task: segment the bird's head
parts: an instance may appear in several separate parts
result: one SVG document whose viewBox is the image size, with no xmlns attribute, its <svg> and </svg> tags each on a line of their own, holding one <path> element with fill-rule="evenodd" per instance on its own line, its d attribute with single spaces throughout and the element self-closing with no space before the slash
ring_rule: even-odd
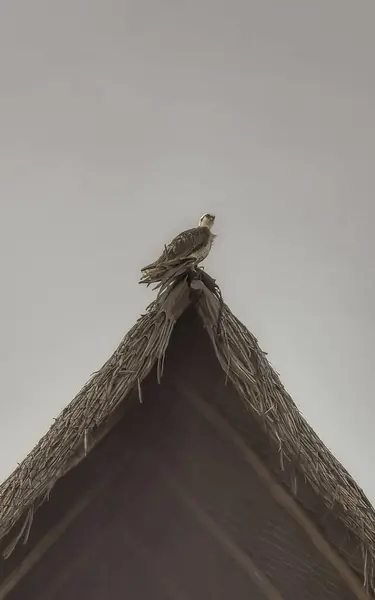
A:
<svg viewBox="0 0 375 600">
<path fill-rule="evenodd" d="M 198 226 L 201 227 L 206 227 L 210 229 L 211 229 L 213 225 L 215 220 L 215 216 L 211 214 L 207 213 L 205 213 L 200 219 L 198 223 Z"/>
</svg>

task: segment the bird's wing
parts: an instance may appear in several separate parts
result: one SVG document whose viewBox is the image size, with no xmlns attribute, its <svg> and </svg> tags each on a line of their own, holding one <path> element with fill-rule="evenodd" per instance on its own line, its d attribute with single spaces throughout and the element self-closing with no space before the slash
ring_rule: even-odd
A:
<svg viewBox="0 0 375 600">
<path fill-rule="evenodd" d="M 199 227 L 194 227 L 196 228 L 189 229 L 181 233 L 173 239 L 166 249 L 167 256 L 167 260 L 178 258 L 182 259 L 188 257 L 191 253 L 196 251 L 200 248 L 208 243 L 210 233 L 207 228 Z"/>
<path fill-rule="evenodd" d="M 143 268 L 142 271 L 146 270 L 154 266 L 171 260 L 187 258 L 191 253 L 196 251 L 200 248 L 208 243 L 210 235 L 209 229 L 204 227 L 196 227 L 182 232 L 178 235 L 168 244 L 159 258 L 153 263 Z"/>
</svg>

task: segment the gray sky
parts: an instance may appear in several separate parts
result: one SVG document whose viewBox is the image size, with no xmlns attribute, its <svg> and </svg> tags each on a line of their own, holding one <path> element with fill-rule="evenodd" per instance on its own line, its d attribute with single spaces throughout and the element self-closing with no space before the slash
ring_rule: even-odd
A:
<svg viewBox="0 0 375 600">
<path fill-rule="evenodd" d="M 375 0 L 198 0 L 63 0 L 2 0 L 0 7 L 0 233 L 2 288 L 0 299 L 1 441 L 0 480 L 9 474 L 94 371 L 101 366 L 153 296 L 151 290 L 138 285 L 139 268 L 156 257 L 170 237 L 195 223 L 203 211 L 215 212 L 217 239 L 205 268 L 216 278 L 231 309 L 256 335 L 306 418 L 375 502 L 375 459 L 373 374 L 375 354 L 374 216 L 375 170 L 375 73 Z"/>
</svg>

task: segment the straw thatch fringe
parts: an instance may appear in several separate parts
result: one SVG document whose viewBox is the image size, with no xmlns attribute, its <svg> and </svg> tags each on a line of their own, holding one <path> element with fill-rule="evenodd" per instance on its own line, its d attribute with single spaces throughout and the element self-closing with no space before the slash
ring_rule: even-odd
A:
<svg viewBox="0 0 375 600">
<path fill-rule="evenodd" d="M 280 455 L 280 465 L 283 470 L 283 457 L 294 463 L 298 464 L 307 481 L 324 500 L 329 509 L 338 508 L 338 516 L 344 524 L 358 539 L 362 547 L 363 555 L 364 586 L 375 590 L 374 568 L 375 564 L 375 511 L 368 499 L 346 470 L 327 448 L 302 416 L 260 347 L 257 340 L 231 312 L 226 304 L 221 307 L 219 303 L 207 289 L 203 288 L 203 298 L 197 307 L 210 337 L 217 357 L 223 369 L 245 403 L 262 418 L 267 431 L 279 447 Z M 212 324 L 221 309 L 224 335 L 218 337 Z M 296 488 L 295 475 L 290 487 Z"/>
<path fill-rule="evenodd" d="M 342 466 L 328 450 L 303 418 L 258 344 L 257 340 L 231 312 L 222 300 L 220 292 L 214 281 L 200 269 L 186 271 L 178 265 L 172 274 L 167 272 L 159 283 L 159 292 L 156 299 L 128 333 L 113 355 L 91 379 L 58 418 L 48 432 L 10 477 L 0 486 L 0 541 L 22 517 L 26 519 L 16 539 L 8 546 L 5 556 L 9 555 L 17 543 L 28 535 L 35 510 L 47 497 L 55 482 L 75 464 L 90 450 L 90 441 L 94 432 L 129 395 L 134 389 L 142 403 L 142 382 L 156 363 L 158 380 L 162 377 L 165 353 L 176 321 L 192 300 L 207 331 L 218 359 L 224 371 L 226 379 L 231 381 L 246 405 L 262 419 L 266 429 L 279 448 L 281 469 L 284 458 L 298 464 L 306 479 L 323 499 L 329 509 L 336 508 L 336 513 L 344 524 L 357 538 L 363 549 L 364 582 L 374 589 L 375 539 L 375 511 L 362 491 Z M 294 477 L 292 489 L 297 485 Z"/>
<path fill-rule="evenodd" d="M 76 463 L 77 452 L 82 448 L 82 458 L 87 454 L 90 436 L 110 415 L 135 387 L 140 391 L 140 384 L 156 363 L 159 381 L 162 375 L 165 352 L 176 321 L 188 304 L 188 287 L 184 289 L 180 286 L 160 294 L 159 298 L 148 307 L 146 314 L 142 316 L 128 333 L 110 359 L 91 378 L 71 403 L 65 408 L 46 434 L 20 465 L 0 487 L 0 541 L 23 515 L 25 511 L 34 505 L 38 499 L 46 497 L 56 482 L 61 477 Z M 8 556 L 19 540 L 26 542 L 27 522 L 18 533 L 16 540 L 10 544 L 4 554 Z"/>
</svg>

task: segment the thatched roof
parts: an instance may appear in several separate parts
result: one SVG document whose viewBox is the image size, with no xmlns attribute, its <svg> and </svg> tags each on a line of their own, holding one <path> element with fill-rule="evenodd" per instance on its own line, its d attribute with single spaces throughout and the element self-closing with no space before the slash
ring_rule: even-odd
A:
<svg viewBox="0 0 375 600">
<path fill-rule="evenodd" d="M 329 451 L 303 418 L 261 349 L 256 339 L 232 313 L 222 299 L 218 288 L 211 278 L 200 271 L 193 274 L 177 273 L 162 285 L 158 296 L 125 337 L 113 355 L 89 381 L 55 421 L 51 428 L 14 472 L 0 487 L 0 543 L 15 527 L 17 534 L 6 548 L 5 555 L 9 555 L 17 543 L 27 538 L 35 511 L 47 498 L 55 483 L 90 451 L 95 434 L 119 405 L 125 403 L 135 389 L 142 401 L 142 382 L 156 364 L 158 378 L 162 377 L 164 357 L 175 323 L 188 306 L 193 304 L 210 338 L 219 363 L 248 408 L 261 419 L 269 436 L 277 445 L 280 455 L 280 465 L 285 459 L 296 463 L 307 481 L 357 540 L 363 551 L 363 570 L 366 582 L 374 588 L 373 569 L 375 558 L 375 511 L 362 491 L 348 473 Z"/>
</svg>

